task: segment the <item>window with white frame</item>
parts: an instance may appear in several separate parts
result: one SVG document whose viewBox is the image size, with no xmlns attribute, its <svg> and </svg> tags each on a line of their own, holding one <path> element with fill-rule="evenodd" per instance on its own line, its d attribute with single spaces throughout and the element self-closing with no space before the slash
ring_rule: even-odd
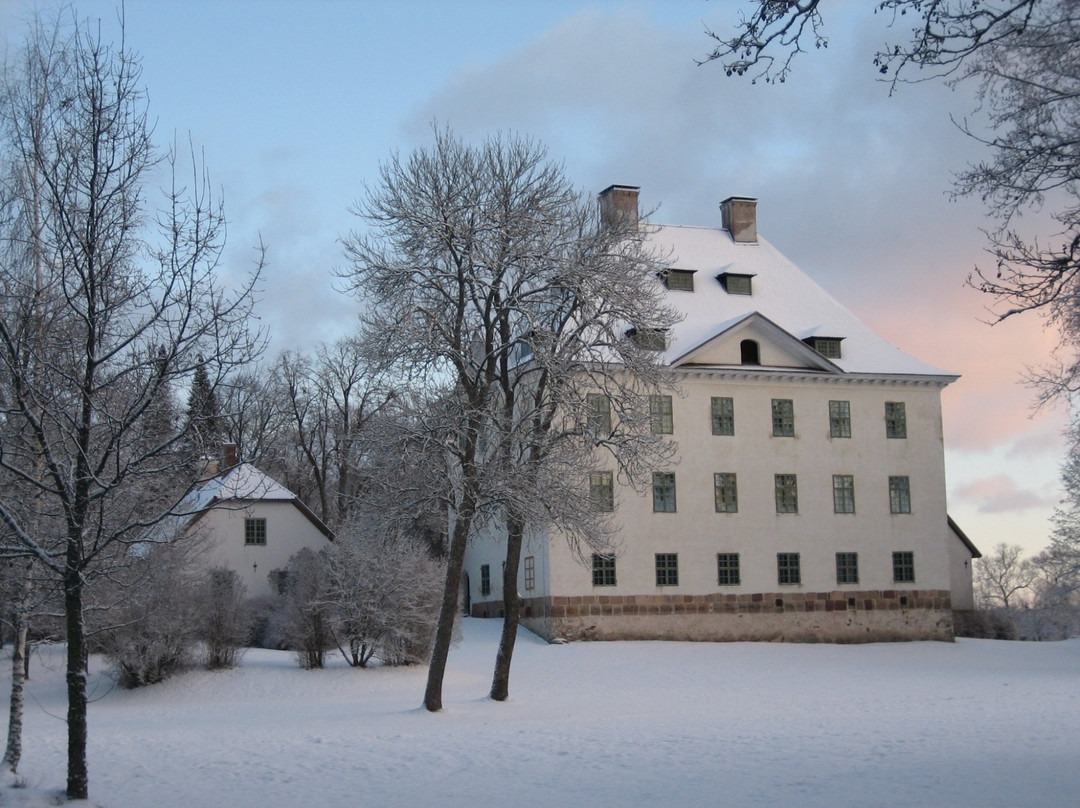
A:
<svg viewBox="0 0 1080 808">
<path fill-rule="evenodd" d="M 855 514 L 854 480 L 853 475 L 832 475 L 833 489 L 834 513 L 841 514 Z"/>
<path fill-rule="evenodd" d="M 656 553 L 655 558 L 656 586 L 677 586 L 679 582 L 678 571 L 678 553 Z"/>
<path fill-rule="evenodd" d="M 653 472 L 653 512 L 676 513 L 676 493 L 675 474 L 671 472 Z"/>
<path fill-rule="evenodd" d="M 711 397 L 711 413 L 712 435 L 731 436 L 735 435 L 733 397 Z"/>
<path fill-rule="evenodd" d="M 890 511 L 893 514 L 911 514 L 911 507 L 910 488 L 909 477 L 905 476 L 889 476 L 889 485 Z"/>
<path fill-rule="evenodd" d="M 779 437 L 794 437 L 795 433 L 794 420 L 793 399 L 772 399 L 771 405 L 772 419 L 772 435 Z"/>
<path fill-rule="evenodd" d="M 735 472 L 714 473 L 714 488 L 715 510 L 719 513 L 738 513 L 737 481 Z"/>
<path fill-rule="evenodd" d="M 798 513 L 797 479 L 795 474 L 776 474 L 774 478 L 776 513 Z"/>
<path fill-rule="evenodd" d="M 829 412 L 830 436 L 834 438 L 851 438 L 851 425 L 850 402 L 842 400 L 829 401 Z"/>
</svg>

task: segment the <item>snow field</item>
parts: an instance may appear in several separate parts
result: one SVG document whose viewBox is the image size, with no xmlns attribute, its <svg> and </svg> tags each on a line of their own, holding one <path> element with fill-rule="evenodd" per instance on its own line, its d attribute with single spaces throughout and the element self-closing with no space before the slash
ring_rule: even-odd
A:
<svg viewBox="0 0 1080 808">
<path fill-rule="evenodd" d="M 300 671 L 289 653 L 251 649 L 238 670 L 191 673 L 137 692 L 114 689 L 96 659 L 91 680 L 90 739 L 91 798 L 104 808 L 279 808 L 367 804 L 385 806 L 585 806 L 603 808 L 740 805 L 859 806 L 1074 806 L 1080 789 L 1080 640 L 1042 644 L 970 640 L 852 646 L 771 644 L 595 643 L 548 645 L 524 630 L 517 643 L 509 703 L 487 700 L 500 621 L 465 619 L 463 642 L 451 651 L 441 714 L 421 710 L 425 668 L 352 670 L 335 657 L 326 671 Z M 38 651 L 29 687 L 21 772 L 30 788 L 0 790 L 0 805 L 37 806 L 63 787 L 65 742 L 62 648 Z"/>
</svg>

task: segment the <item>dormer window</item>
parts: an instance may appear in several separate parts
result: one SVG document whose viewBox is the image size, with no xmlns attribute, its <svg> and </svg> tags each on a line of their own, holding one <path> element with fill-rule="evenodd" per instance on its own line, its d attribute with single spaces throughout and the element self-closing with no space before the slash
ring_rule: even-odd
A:
<svg viewBox="0 0 1080 808">
<path fill-rule="evenodd" d="M 752 282 L 753 275 L 725 272 L 716 277 L 728 294 L 748 296 L 752 294 Z"/>
<path fill-rule="evenodd" d="M 641 329 L 631 328 L 626 333 L 629 338 L 637 345 L 645 350 L 656 351 L 662 351 L 666 349 L 667 337 L 666 329 Z"/>
<path fill-rule="evenodd" d="M 694 291 L 694 270 L 676 269 L 672 268 L 661 273 L 661 279 L 669 290 L 692 292 Z"/>
<path fill-rule="evenodd" d="M 843 337 L 828 337 L 816 336 L 807 338 L 803 341 L 824 357 L 832 359 L 838 359 L 842 358 L 841 344 Z"/>
</svg>

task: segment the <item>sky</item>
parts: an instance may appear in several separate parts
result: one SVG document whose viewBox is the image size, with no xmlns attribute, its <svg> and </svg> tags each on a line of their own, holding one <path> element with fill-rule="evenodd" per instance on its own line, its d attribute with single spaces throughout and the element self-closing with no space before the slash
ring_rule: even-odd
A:
<svg viewBox="0 0 1080 808">
<path fill-rule="evenodd" d="M 972 88 L 951 89 L 937 80 L 904 86 L 891 95 L 871 65 L 875 48 L 906 33 L 904 21 L 893 28 L 863 0 L 835 0 L 823 9 L 829 48 L 800 55 L 788 82 L 774 86 L 726 76 L 717 64 L 696 65 L 711 48 L 705 29 L 730 30 L 744 0 L 547 0 L 529 3 L 488 0 L 127 0 L 123 10 L 126 41 L 140 56 L 158 143 L 201 156 L 224 200 L 229 223 L 226 269 L 239 275 L 250 269 L 260 238 L 268 247 L 259 311 L 275 352 L 339 338 L 354 329 L 358 303 L 335 289 L 334 269 L 344 264 L 340 239 L 363 225 L 350 211 L 387 157 L 431 144 L 433 126 L 448 126 L 467 141 L 507 131 L 541 140 L 577 186 L 594 193 L 613 183 L 640 185 L 642 203 L 656 222 L 719 226 L 718 202 L 733 194 L 757 197 L 759 232 L 885 338 L 931 365 L 962 375 L 943 395 L 949 512 L 982 551 L 1007 541 L 1034 553 L 1048 542 L 1049 517 L 1061 496 L 1058 476 L 1067 414 L 1061 406 L 1033 412 L 1034 392 L 1022 382 L 1026 374 L 1050 361 L 1056 336 L 1032 315 L 991 326 L 994 302 L 965 283 L 975 267 L 992 268 L 982 231 L 991 225 L 980 201 L 950 196 L 953 174 L 985 156 L 984 148 L 955 125 L 974 111 Z M 48 3 L 0 0 L 0 48 L 16 49 L 28 18 Z M 78 15 L 100 21 L 105 34 L 118 39 L 120 2 L 77 2 Z M 1033 214 L 1024 223 L 1038 231 L 1043 221 Z"/>
</svg>

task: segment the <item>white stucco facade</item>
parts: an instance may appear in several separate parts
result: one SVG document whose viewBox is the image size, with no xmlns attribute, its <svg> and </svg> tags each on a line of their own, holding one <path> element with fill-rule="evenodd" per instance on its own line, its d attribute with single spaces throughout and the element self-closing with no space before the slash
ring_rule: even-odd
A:
<svg viewBox="0 0 1080 808">
<path fill-rule="evenodd" d="M 318 551 L 326 547 L 332 536 L 326 526 L 299 501 L 293 493 L 248 464 L 240 464 L 201 484 L 194 495 L 198 500 L 198 509 L 186 529 L 198 543 L 200 562 L 209 568 L 223 568 L 235 571 L 245 586 L 248 597 L 257 597 L 272 594 L 272 588 L 268 577 L 271 571 L 285 568 L 291 556 L 305 548 Z"/>
<path fill-rule="evenodd" d="M 802 639 L 850 641 L 951 637 L 951 608 L 970 608 L 972 545 L 951 528 L 947 513 L 940 393 L 956 376 L 910 357 L 881 339 L 756 234 L 753 200 L 738 199 L 743 223 L 750 215 L 752 241 L 737 241 L 727 229 L 654 227 L 652 237 L 673 268 L 694 276 L 689 289 L 669 289 L 668 298 L 686 317 L 668 336 L 664 357 L 676 375 L 680 391 L 671 397 L 670 439 L 678 443 L 677 461 L 663 472 L 674 475 L 674 504 L 617 485 L 615 495 L 620 544 L 613 569 L 600 576 L 574 558 L 560 536 L 534 538 L 524 551 L 518 586 L 525 603 L 525 622 L 543 635 L 577 638 Z M 477 541 L 466 561 L 473 614 L 499 614 L 502 548 L 497 541 Z M 716 428 L 714 399 L 721 399 L 731 423 Z M 490 591 L 481 591 L 481 567 L 489 567 Z M 733 274 L 748 279 L 741 288 L 726 283 Z M 717 504 L 716 475 L 723 474 L 721 504 Z M 787 421 L 777 428 L 775 401 Z"/>
</svg>

